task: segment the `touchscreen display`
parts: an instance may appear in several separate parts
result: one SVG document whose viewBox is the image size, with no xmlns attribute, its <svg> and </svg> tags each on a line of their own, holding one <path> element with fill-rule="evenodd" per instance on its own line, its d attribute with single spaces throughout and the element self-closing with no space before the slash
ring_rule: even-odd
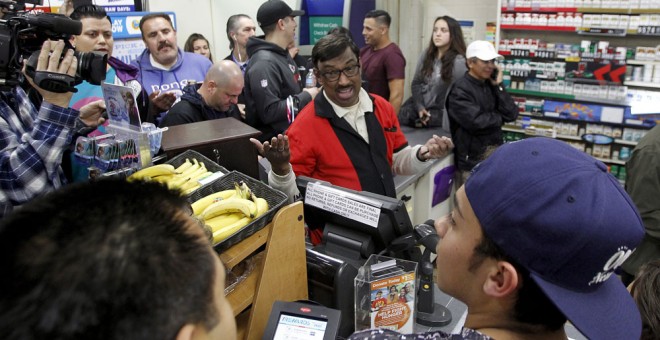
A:
<svg viewBox="0 0 660 340">
<path fill-rule="evenodd" d="M 307 318 L 296 315 L 284 314 L 283 312 L 280 316 L 273 340 L 282 340 L 286 339 L 291 340 L 322 340 L 327 326 L 327 321 L 320 320 L 311 318 Z"/>
</svg>

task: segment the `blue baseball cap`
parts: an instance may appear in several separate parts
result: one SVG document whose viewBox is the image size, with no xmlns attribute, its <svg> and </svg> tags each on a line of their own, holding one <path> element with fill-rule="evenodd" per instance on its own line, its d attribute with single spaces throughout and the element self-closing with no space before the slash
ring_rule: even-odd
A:
<svg viewBox="0 0 660 340">
<path fill-rule="evenodd" d="M 502 145 L 490 156 L 474 168 L 465 185 L 466 195 L 481 225 L 483 232 L 491 239 L 511 258 L 530 272 L 531 277 L 548 297 L 582 334 L 593 339 L 639 339 L 641 332 L 641 320 L 636 304 L 618 277 L 613 274 L 641 241 L 644 234 L 644 227 L 636 207 L 617 179 L 607 172 L 607 167 L 601 162 L 561 141 L 539 137 Z"/>
</svg>

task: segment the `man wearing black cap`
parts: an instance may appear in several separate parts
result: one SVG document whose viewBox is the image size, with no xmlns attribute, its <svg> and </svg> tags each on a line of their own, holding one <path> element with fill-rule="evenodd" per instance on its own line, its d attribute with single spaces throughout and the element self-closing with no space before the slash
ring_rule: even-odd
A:
<svg viewBox="0 0 660 340">
<path fill-rule="evenodd" d="M 250 37 L 247 46 L 247 52 L 250 57 L 250 63 L 245 74 L 245 86 L 244 91 L 246 103 L 246 122 L 259 130 L 263 133 L 258 139 L 265 141 L 284 132 L 295 118 L 297 112 L 310 102 L 318 92 L 317 88 L 303 89 L 297 65 L 288 53 L 287 48 L 294 40 L 296 27 L 295 16 L 303 15 L 304 11 L 295 11 L 282 1 L 277 0 L 264 2 L 258 10 L 257 15 L 258 24 L 265 33 L 265 37 Z"/>
</svg>

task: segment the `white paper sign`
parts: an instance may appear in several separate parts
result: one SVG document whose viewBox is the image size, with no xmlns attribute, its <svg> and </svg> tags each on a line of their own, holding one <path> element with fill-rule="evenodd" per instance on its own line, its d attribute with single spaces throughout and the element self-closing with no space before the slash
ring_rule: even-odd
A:
<svg viewBox="0 0 660 340">
<path fill-rule="evenodd" d="M 307 186 L 305 197 L 305 203 L 323 210 L 328 211 L 376 228 L 378 224 L 382 204 L 380 202 L 361 196 L 349 193 L 317 183 L 310 182 Z"/>
<path fill-rule="evenodd" d="M 605 106 L 602 108 L 601 117 L 601 122 L 606 122 L 615 123 L 619 124 L 622 123 L 624 115 L 624 109 L 619 107 L 611 107 Z"/>
</svg>

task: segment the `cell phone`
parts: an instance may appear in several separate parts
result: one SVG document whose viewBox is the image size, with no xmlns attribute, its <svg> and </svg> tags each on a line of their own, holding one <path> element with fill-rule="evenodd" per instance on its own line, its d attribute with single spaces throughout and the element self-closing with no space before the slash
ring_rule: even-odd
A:
<svg viewBox="0 0 660 340">
<path fill-rule="evenodd" d="M 499 70 L 496 66 L 492 72 L 490 76 L 491 79 L 493 80 L 497 80 L 498 75 L 499 71 Z"/>
</svg>

